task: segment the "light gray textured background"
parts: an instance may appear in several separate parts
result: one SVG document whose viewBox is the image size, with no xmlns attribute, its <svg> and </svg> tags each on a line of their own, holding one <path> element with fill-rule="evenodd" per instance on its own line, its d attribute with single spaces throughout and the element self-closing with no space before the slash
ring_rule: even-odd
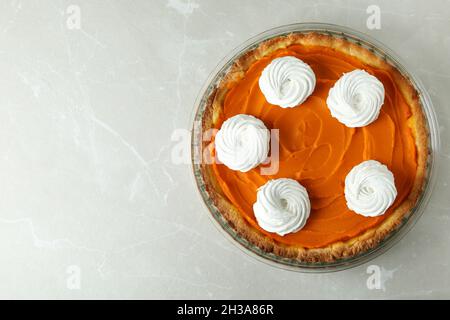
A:
<svg viewBox="0 0 450 320">
<path fill-rule="evenodd" d="M 450 200 L 448 183 L 450 179 L 450 27 L 450 2 L 446 1 L 189 1 L 178 0 L 158 1 L 14 1 L 0 1 L 0 298 L 420 298 L 450 298 Z M 442 137 L 441 168 L 436 188 L 425 214 L 412 231 L 390 251 L 372 262 L 383 269 L 383 289 L 368 290 L 366 265 L 334 274 L 301 274 L 275 269 L 245 255 L 218 232 L 211 222 L 197 195 L 188 165 L 172 163 L 171 154 L 176 142 L 170 140 L 175 129 L 188 129 L 196 96 L 209 73 L 226 53 L 256 33 L 284 24 L 307 21 L 336 23 L 368 33 L 394 50 L 413 68 L 431 95 L 438 117 Z M 368 30 L 366 7 L 372 3 L 381 7 L 381 30 Z M 71 30 L 67 25 L 69 5 L 77 5 L 81 11 L 81 29 Z M 74 269 L 80 276 L 79 289 L 73 283 Z"/>
</svg>

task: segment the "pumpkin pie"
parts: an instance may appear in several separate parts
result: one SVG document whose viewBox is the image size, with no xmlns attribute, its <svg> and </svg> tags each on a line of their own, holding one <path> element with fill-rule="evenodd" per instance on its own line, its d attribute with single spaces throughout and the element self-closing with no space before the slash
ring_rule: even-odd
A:
<svg viewBox="0 0 450 320">
<path fill-rule="evenodd" d="M 424 186 L 428 153 L 428 132 L 418 93 L 412 83 L 395 67 L 368 49 L 346 39 L 322 33 L 311 32 L 289 34 L 268 39 L 238 57 L 226 72 L 208 98 L 201 125 L 204 132 L 210 129 L 220 129 L 225 120 L 243 113 L 261 120 L 268 129 L 279 129 L 279 151 L 277 172 L 270 174 L 262 174 L 259 166 L 245 172 L 230 169 L 219 161 L 201 163 L 201 174 L 209 196 L 224 218 L 239 235 L 266 252 L 303 262 L 331 262 L 363 253 L 375 247 L 397 228 L 415 205 Z M 282 235 L 262 229 L 255 218 L 253 206 L 257 199 L 257 190 L 269 181 L 286 177 L 298 181 L 308 191 L 311 207 L 307 223 L 298 231 Z M 374 76 L 383 84 L 385 92 L 384 103 L 377 119 L 368 125 L 359 127 L 348 127 L 333 117 L 327 105 L 327 97 L 331 88 L 342 75 L 356 69 L 361 69 Z M 345 178 L 352 168 L 366 160 L 376 160 L 387 166 L 394 176 L 397 195 L 394 202 L 383 215 L 369 217 L 357 214 L 348 208 L 344 194 Z M 275 59 L 287 56 L 295 57 L 308 64 L 314 72 L 316 80 L 314 90 L 299 107 L 285 108 L 270 104 L 261 91 L 258 81 L 264 69 Z M 216 154 L 213 137 L 212 141 L 201 141 L 204 153 L 213 158 Z"/>
</svg>

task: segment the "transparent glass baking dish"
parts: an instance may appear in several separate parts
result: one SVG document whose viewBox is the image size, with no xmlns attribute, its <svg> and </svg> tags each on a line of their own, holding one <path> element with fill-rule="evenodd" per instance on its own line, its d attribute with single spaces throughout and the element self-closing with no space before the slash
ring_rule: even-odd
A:
<svg viewBox="0 0 450 320">
<path fill-rule="evenodd" d="M 192 119 L 192 134 L 191 149 L 193 176 L 202 199 L 207 208 L 214 223 L 222 233 L 246 253 L 270 265 L 290 270 L 304 272 L 329 272 L 342 270 L 363 264 L 385 252 L 402 238 L 413 226 L 423 213 L 429 200 L 436 182 L 437 158 L 436 154 L 439 150 L 440 141 L 437 121 L 430 98 L 423 85 L 399 57 L 384 45 L 369 36 L 349 28 L 336 25 L 320 23 L 297 23 L 270 29 L 251 38 L 230 52 L 217 66 L 211 73 L 197 98 Z M 278 36 L 293 33 L 302 33 L 311 31 L 328 34 L 337 37 L 342 37 L 369 49 L 393 65 L 409 79 L 417 89 L 425 115 L 429 133 L 429 154 L 427 170 L 427 177 L 422 194 L 419 199 L 416 206 L 406 215 L 399 227 L 386 238 L 376 247 L 359 255 L 327 263 L 307 263 L 292 259 L 283 258 L 271 253 L 267 253 L 238 235 L 223 217 L 212 201 L 207 191 L 200 171 L 199 156 L 202 152 L 200 139 L 195 127 L 201 120 L 206 106 L 206 100 L 236 58 L 258 45 L 262 41 Z"/>
</svg>

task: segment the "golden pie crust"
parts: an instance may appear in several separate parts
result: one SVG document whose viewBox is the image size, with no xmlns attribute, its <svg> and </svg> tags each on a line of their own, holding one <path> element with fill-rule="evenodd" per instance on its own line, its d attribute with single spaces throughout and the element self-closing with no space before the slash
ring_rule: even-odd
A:
<svg viewBox="0 0 450 320">
<path fill-rule="evenodd" d="M 235 83 L 244 77 L 246 71 L 254 62 L 275 51 L 296 44 L 308 46 L 320 46 L 327 47 L 353 57 L 370 66 L 389 71 L 405 100 L 411 108 L 411 116 L 408 122 L 416 142 L 417 158 L 418 165 L 413 187 L 408 197 L 393 211 L 391 215 L 374 228 L 368 229 L 361 234 L 348 240 L 336 242 L 320 248 L 306 248 L 296 245 L 281 244 L 253 227 L 247 222 L 237 208 L 227 199 L 217 181 L 211 166 L 202 161 L 201 168 L 202 177 L 205 183 L 206 191 L 221 214 L 235 230 L 239 236 L 244 238 L 264 251 L 281 257 L 309 263 L 330 262 L 357 255 L 375 247 L 393 231 L 397 228 L 415 205 L 422 192 L 425 181 L 428 155 L 428 132 L 418 93 L 410 81 L 406 78 L 394 67 L 368 49 L 342 38 L 314 32 L 309 33 L 295 33 L 266 40 L 236 59 L 233 64 L 207 99 L 202 121 L 202 127 L 203 131 L 214 128 L 221 114 L 225 97 L 232 83 Z M 202 150 L 213 148 L 208 141 L 202 141 Z"/>
</svg>

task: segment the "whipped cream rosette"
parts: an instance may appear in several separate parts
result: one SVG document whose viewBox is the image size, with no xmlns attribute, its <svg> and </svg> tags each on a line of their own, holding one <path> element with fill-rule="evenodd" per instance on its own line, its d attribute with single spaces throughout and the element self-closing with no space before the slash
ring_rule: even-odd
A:
<svg viewBox="0 0 450 320">
<path fill-rule="evenodd" d="M 385 213 L 388 208 L 392 205 L 397 195 L 397 191 L 395 186 L 393 174 L 386 166 L 375 160 L 368 160 L 356 165 L 348 174 L 345 179 L 345 196 L 348 208 L 361 215 L 368 217 L 372 217 L 379 216 Z"/>
<path fill-rule="evenodd" d="M 243 172 L 246 172 L 259 165 L 267 159 L 269 150 L 270 133 L 262 121 L 250 115 L 240 114 L 227 119 L 222 125 L 221 128 L 217 133 L 215 139 L 215 147 L 218 160 L 231 169 Z"/>
<path fill-rule="evenodd" d="M 253 208 L 256 219 L 260 227 L 267 231 L 276 233 L 282 236 L 286 234 L 296 232 L 305 226 L 310 214 L 311 206 L 308 194 L 306 190 L 300 183 L 295 180 L 287 178 L 281 178 L 279 179 L 269 180 L 266 184 L 259 188 L 257 194 L 257 201 L 254 203 Z"/>
<path fill-rule="evenodd" d="M 291 56 L 277 58 L 272 60 L 270 64 L 265 67 L 259 79 L 259 86 L 267 101 L 272 104 L 285 108 L 292 108 L 304 102 L 312 93 L 315 87 L 316 81 L 315 75 L 310 66 L 298 58 Z"/>
<path fill-rule="evenodd" d="M 358 69 L 344 74 L 335 84 L 330 90 L 326 102 L 332 116 L 348 127 L 363 127 L 375 121 L 378 117 L 382 106 L 384 102 L 385 92 L 383 84 L 374 76 L 363 70 Z"/>
</svg>

